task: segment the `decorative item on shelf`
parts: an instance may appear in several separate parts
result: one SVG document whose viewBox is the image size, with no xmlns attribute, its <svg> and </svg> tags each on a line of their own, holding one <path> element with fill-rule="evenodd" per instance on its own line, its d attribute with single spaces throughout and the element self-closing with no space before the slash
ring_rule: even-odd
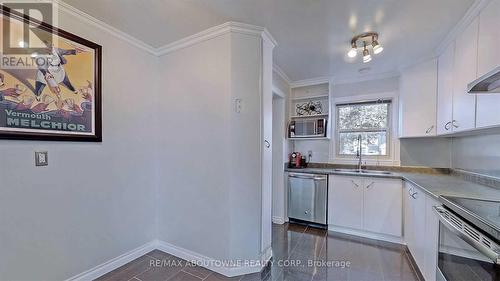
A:
<svg viewBox="0 0 500 281">
<path fill-rule="evenodd" d="M 322 102 L 318 101 L 310 101 L 305 103 L 296 104 L 296 115 L 299 116 L 306 116 L 310 115 L 312 116 L 316 115 L 323 114 Z"/>
<path fill-rule="evenodd" d="M 351 50 L 347 53 L 348 57 L 353 58 L 357 56 L 358 52 L 358 48 L 362 48 L 363 59 L 363 63 L 367 63 L 371 61 L 372 57 L 370 53 L 369 48 L 371 46 L 374 54 L 376 55 L 381 53 L 383 51 L 383 47 L 378 43 L 379 34 L 375 32 L 367 32 L 354 36 L 351 41 Z"/>
</svg>

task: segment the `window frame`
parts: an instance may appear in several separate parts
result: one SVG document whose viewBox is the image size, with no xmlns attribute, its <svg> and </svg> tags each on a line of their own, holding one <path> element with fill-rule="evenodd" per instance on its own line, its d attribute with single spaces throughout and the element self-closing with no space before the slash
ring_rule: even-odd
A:
<svg viewBox="0 0 500 281">
<path fill-rule="evenodd" d="M 335 108 L 335 154 L 336 158 L 341 159 L 350 159 L 357 158 L 357 155 L 345 154 L 340 154 L 340 149 L 341 145 L 340 140 L 340 133 L 367 133 L 386 132 L 386 155 L 368 155 L 364 154 L 362 155 L 364 159 L 382 159 L 387 160 L 392 159 L 392 136 L 393 126 L 392 122 L 393 114 L 394 106 L 393 108 L 394 98 L 378 98 L 380 99 L 363 100 L 359 101 L 345 102 L 338 102 L 334 104 Z M 387 116 L 387 125 L 385 129 L 354 129 L 350 130 L 340 129 L 339 122 L 340 122 L 339 113 L 339 106 L 370 104 L 377 104 L 379 103 L 385 103 L 388 105 Z"/>
</svg>

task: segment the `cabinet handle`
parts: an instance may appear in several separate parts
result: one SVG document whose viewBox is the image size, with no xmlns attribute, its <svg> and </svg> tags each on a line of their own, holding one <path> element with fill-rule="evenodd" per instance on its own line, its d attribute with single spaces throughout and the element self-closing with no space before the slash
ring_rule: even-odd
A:
<svg viewBox="0 0 500 281">
<path fill-rule="evenodd" d="M 270 142 L 266 140 L 265 139 L 265 144 L 266 148 L 270 148 Z"/>
<path fill-rule="evenodd" d="M 435 126 L 433 124 L 431 127 L 427 129 L 425 133 L 427 134 L 431 133 Z"/>
<path fill-rule="evenodd" d="M 411 186 L 408 190 L 408 194 L 410 197 L 413 191 L 413 189 Z"/>
<path fill-rule="evenodd" d="M 351 180 L 352 184 L 357 188 L 360 186 L 355 182 L 353 181 L 355 180 Z"/>
<path fill-rule="evenodd" d="M 417 199 L 418 192 L 415 192 L 411 194 L 411 196 L 413 199 Z"/>
<path fill-rule="evenodd" d="M 375 182 L 371 182 L 370 184 L 366 186 L 366 189 L 368 189 L 375 184 Z"/>
<path fill-rule="evenodd" d="M 448 127 L 452 124 L 452 121 L 449 121 L 451 122 L 446 123 L 444 127 L 446 131 L 448 131 L 452 128 Z"/>
<path fill-rule="evenodd" d="M 455 120 L 454 121 L 453 119 L 452 124 L 454 128 L 459 128 L 459 125 L 455 123 L 459 123 Z"/>
</svg>

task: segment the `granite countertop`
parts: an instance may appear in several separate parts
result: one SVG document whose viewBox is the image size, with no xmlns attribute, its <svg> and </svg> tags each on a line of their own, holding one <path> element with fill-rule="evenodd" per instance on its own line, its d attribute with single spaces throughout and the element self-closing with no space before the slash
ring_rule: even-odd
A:
<svg viewBox="0 0 500 281">
<path fill-rule="evenodd" d="M 460 176 L 454 173 L 449 174 L 445 174 L 434 171 L 414 169 L 416 171 L 410 171 L 413 169 L 402 169 L 403 171 L 397 171 L 391 170 L 391 175 L 384 174 L 356 173 L 341 171 L 336 171 L 332 168 L 327 168 L 315 167 L 301 169 L 285 168 L 286 172 L 318 174 L 328 174 L 369 177 L 390 178 L 400 179 L 409 182 L 423 190 L 427 194 L 436 198 L 442 195 L 455 196 L 473 198 L 483 198 L 491 200 L 500 200 L 500 189 L 495 188 L 480 184 L 467 180 Z"/>
</svg>

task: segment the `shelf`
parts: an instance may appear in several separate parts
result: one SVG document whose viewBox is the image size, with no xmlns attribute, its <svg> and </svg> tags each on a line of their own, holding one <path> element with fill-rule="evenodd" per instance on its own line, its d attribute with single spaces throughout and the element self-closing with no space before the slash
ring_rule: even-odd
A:
<svg viewBox="0 0 500 281">
<path fill-rule="evenodd" d="M 308 96 L 302 97 L 296 97 L 290 99 L 293 101 L 306 100 L 323 99 L 329 99 L 329 95 L 327 94 L 325 94 L 323 95 Z"/>
<path fill-rule="evenodd" d="M 306 115 L 294 116 L 290 116 L 291 119 L 308 118 L 323 117 L 327 117 L 330 115 L 328 114 L 318 114 L 314 115 Z"/>
</svg>

